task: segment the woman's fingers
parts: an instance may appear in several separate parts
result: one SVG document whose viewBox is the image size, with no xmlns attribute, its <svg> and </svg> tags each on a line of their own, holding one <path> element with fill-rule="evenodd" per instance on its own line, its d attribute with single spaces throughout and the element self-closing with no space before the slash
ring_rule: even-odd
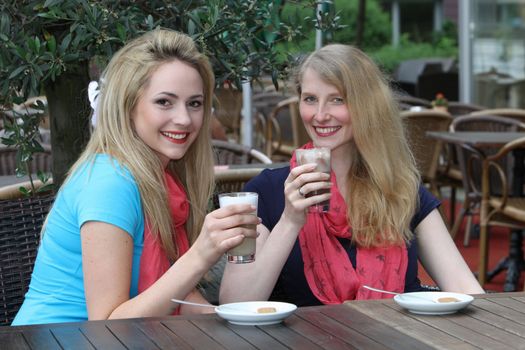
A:
<svg viewBox="0 0 525 350">
<path fill-rule="evenodd" d="M 256 207 L 250 204 L 231 204 L 233 205 L 228 205 L 224 207 L 217 209 L 210 213 L 214 218 L 219 219 L 227 218 L 237 214 L 250 214 L 256 211 Z"/>
</svg>

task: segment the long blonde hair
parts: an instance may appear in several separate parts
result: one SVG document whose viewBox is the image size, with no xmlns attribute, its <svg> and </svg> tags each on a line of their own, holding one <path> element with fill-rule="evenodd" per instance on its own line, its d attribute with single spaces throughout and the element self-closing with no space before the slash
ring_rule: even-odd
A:
<svg viewBox="0 0 525 350">
<path fill-rule="evenodd" d="M 385 77 L 371 59 L 358 49 L 348 45 L 332 44 L 315 51 L 304 60 L 297 73 L 296 78 L 297 89 L 301 94 L 301 80 L 306 69 L 312 69 L 327 83 L 336 87 L 345 99 L 351 116 L 353 137 L 352 150 L 349 155 L 351 164 L 347 180 L 347 191 L 344 196 L 347 202 L 347 216 L 352 229 L 352 238 L 357 244 L 366 247 L 407 242 L 413 237 L 410 227 L 410 222 L 418 205 L 420 176 L 405 136 L 397 105 Z"/>
<path fill-rule="evenodd" d="M 136 134 L 131 118 L 134 108 L 149 82 L 152 75 L 159 66 L 177 60 L 183 61 L 197 70 L 202 78 L 204 89 L 204 120 L 198 136 L 182 159 L 169 161 L 168 170 L 179 179 L 185 188 L 190 206 L 190 216 L 186 224 L 186 228 L 190 242 L 194 241 L 199 234 L 213 189 L 213 161 L 211 143 L 208 131 L 210 122 L 214 83 L 214 76 L 208 59 L 198 51 L 192 39 L 184 34 L 166 29 L 158 29 L 149 32 L 129 42 L 114 55 L 103 73 L 97 112 L 97 123 L 93 134 L 85 150 L 70 170 L 68 178 L 84 163 L 93 159 L 96 154 L 102 153 L 107 154 L 126 167 L 132 174 L 139 188 L 144 214 L 152 233 L 160 238 L 162 246 L 171 259 L 178 258 L 178 250 L 173 241 L 174 226 L 169 207 L 163 167 L 159 158 Z"/>
</svg>

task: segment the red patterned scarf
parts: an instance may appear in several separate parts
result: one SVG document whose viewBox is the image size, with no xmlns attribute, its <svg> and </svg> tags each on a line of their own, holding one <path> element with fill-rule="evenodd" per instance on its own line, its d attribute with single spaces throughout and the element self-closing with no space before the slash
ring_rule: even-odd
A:
<svg viewBox="0 0 525 350">
<path fill-rule="evenodd" d="M 141 293 L 158 280 L 170 267 L 171 263 L 164 250 L 161 245 L 161 242 L 151 233 L 150 226 L 146 223 L 144 233 L 144 240 L 143 249 L 140 262 L 140 267 L 138 287 L 138 292 Z M 168 192 L 168 200 L 175 228 L 175 233 L 174 241 L 178 249 L 179 257 L 183 255 L 189 248 L 189 244 L 185 227 L 189 214 L 189 206 L 186 193 L 181 183 L 166 172 L 165 176 Z"/>
<path fill-rule="evenodd" d="M 299 239 L 304 265 L 304 272 L 310 288 L 315 296 L 324 304 L 339 304 L 346 300 L 391 298 L 391 295 L 370 291 L 360 286 L 365 285 L 397 292 L 403 292 L 408 258 L 405 244 L 398 246 L 363 248 L 357 246 L 356 265 L 355 270 L 347 253 L 340 243 L 337 237 L 351 239 L 351 229 L 346 216 L 347 206 L 337 186 L 335 175 L 332 171 L 331 176 L 332 186 L 331 190 L 330 209 L 328 213 L 307 213 L 306 222 L 299 234 Z M 295 153 L 291 160 L 291 169 L 296 166 Z M 302 148 L 313 148 L 312 143 L 308 143 Z"/>
</svg>

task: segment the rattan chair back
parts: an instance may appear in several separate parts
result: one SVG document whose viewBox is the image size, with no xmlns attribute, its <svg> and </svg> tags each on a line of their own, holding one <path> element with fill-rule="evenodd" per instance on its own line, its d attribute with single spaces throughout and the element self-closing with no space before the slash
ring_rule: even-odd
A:
<svg viewBox="0 0 525 350">
<path fill-rule="evenodd" d="M 0 176 L 9 175 L 16 175 L 17 155 L 17 149 L 12 147 L 8 147 L 0 144 Z M 29 165 L 30 167 L 29 171 L 33 174 L 37 173 L 37 171 L 42 171 L 49 174 L 52 170 L 52 155 L 50 146 L 43 144 L 44 152 L 37 152 L 33 154 L 33 158 Z"/>
<path fill-rule="evenodd" d="M 471 112 L 470 115 L 476 116 L 483 115 L 487 115 L 500 116 L 515 119 L 525 123 L 525 109 L 509 108 L 496 108 L 494 109 L 484 109 L 479 111 Z"/>
<path fill-rule="evenodd" d="M 271 158 L 281 161 L 288 161 L 293 153 L 293 151 L 311 140 L 305 128 L 299 113 L 299 99 L 296 95 L 278 103 L 271 113 L 267 122 L 266 143 L 266 149 L 265 153 Z"/>
<path fill-rule="evenodd" d="M 48 194 L 34 197 L 0 201 L 0 326 L 10 325 L 21 305 L 29 285 L 40 240 L 40 232 L 45 219 L 54 199 L 54 194 Z"/>
<path fill-rule="evenodd" d="M 455 101 L 449 101 L 448 104 L 447 109 L 450 114 L 454 117 L 466 115 L 468 114 L 486 109 L 485 107 L 473 104 L 466 103 Z"/>
<path fill-rule="evenodd" d="M 433 193 L 439 196 L 438 186 L 436 182 L 436 175 L 443 146 L 441 141 L 426 136 L 427 131 L 447 131 L 453 118 L 447 113 L 434 110 L 423 110 L 421 111 L 405 111 L 401 112 L 401 116 L 409 143 L 423 181 L 429 185 Z"/>
</svg>

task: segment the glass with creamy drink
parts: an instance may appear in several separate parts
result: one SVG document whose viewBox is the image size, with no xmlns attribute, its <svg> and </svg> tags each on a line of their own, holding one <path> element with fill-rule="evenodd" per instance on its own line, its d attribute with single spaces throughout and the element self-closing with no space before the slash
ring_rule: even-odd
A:
<svg viewBox="0 0 525 350">
<path fill-rule="evenodd" d="M 256 238 L 244 238 L 243 242 L 239 245 L 233 248 L 227 252 L 227 261 L 233 263 L 249 263 L 255 261 L 256 245 Z M 221 208 L 229 205 L 238 204 L 251 204 L 256 208 L 252 215 L 257 215 L 258 199 L 258 194 L 251 192 L 235 192 L 229 193 L 219 194 L 219 204 Z M 255 229 L 256 225 L 245 225 L 245 227 Z"/>
<path fill-rule="evenodd" d="M 302 165 L 310 163 L 316 163 L 317 167 L 314 171 L 322 172 L 330 174 L 331 170 L 330 148 L 320 147 L 319 148 L 303 149 L 297 149 L 295 152 L 296 157 L 297 165 Z M 309 209 L 310 212 L 328 212 L 330 203 L 328 199 L 325 201 L 320 203 L 312 206 Z M 326 193 L 330 193 L 330 189 L 320 189 L 322 190 L 313 191 L 305 195 L 309 197 Z"/>
</svg>

